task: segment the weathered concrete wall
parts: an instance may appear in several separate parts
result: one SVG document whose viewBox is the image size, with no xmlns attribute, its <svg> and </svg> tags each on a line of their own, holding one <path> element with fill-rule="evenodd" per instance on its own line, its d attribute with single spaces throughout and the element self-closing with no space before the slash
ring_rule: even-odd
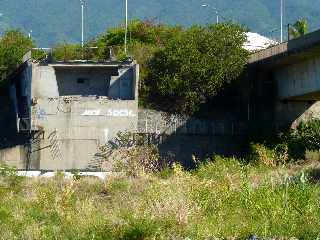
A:
<svg viewBox="0 0 320 240">
<path fill-rule="evenodd" d="M 55 69 L 58 86 L 59 94 L 60 96 L 79 95 L 87 96 L 91 95 L 104 96 L 108 96 L 108 92 L 110 80 L 111 77 L 109 72 L 104 69 L 85 69 L 81 68 L 67 69 L 59 69 Z"/>
<path fill-rule="evenodd" d="M 287 66 L 274 70 L 274 74 L 275 80 L 277 84 L 277 94 L 280 99 L 297 99 L 312 100 L 316 100 L 320 99 L 320 58 L 318 57 L 306 61 Z"/>
<path fill-rule="evenodd" d="M 210 120 L 202 119 L 180 115 L 166 114 L 168 113 L 153 110 L 139 109 L 139 113 L 138 130 L 141 133 L 150 133 L 172 135 L 172 134 L 189 135 L 219 136 L 225 136 L 248 135 L 248 122 L 246 121 L 230 120 L 232 119 L 225 118 L 225 120 Z"/>
<path fill-rule="evenodd" d="M 300 72 L 299 67 L 287 67 L 257 71 L 252 77 L 236 83 L 213 101 L 213 105 L 204 108 L 211 120 L 203 120 L 184 116 L 170 115 L 164 113 L 148 110 L 138 109 L 138 87 L 139 71 L 137 65 L 131 69 L 126 66 L 119 69 L 119 76 L 111 77 L 112 73 L 108 73 L 104 70 L 90 71 L 83 69 L 67 70 L 60 66 L 58 70 L 46 65 L 33 64 L 32 74 L 32 95 L 26 95 L 32 100 L 32 131 L 42 133 L 31 139 L 31 153 L 29 161 L 31 169 L 55 170 L 60 169 L 87 169 L 93 164 L 99 164 L 101 149 L 107 143 L 114 141 L 118 132 L 137 132 L 145 135 L 147 140 L 157 144 L 163 156 L 170 155 L 188 166 L 192 165 L 192 155 L 202 159 L 215 153 L 232 155 L 244 151 L 244 141 L 253 125 L 259 126 L 259 133 L 273 131 L 275 126 L 296 126 L 299 121 L 308 119 L 320 115 L 320 102 L 300 101 L 281 101 L 276 94 L 287 94 L 287 85 L 295 81 L 295 86 L 289 92 L 300 91 L 304 90 L 304 83 L 317 85 L 318 71 L 311 73 L 316 66 L 310 59 L 304 63 L 307 72 Z M 21 152 L 8 154 L 14 157 L 18 163 L 27 161 Z M 83 78 L 85 86 L 77 86 L 79 78 Z M 25 71 L 23 79 L 31 79 Z M 93 79 L 91 83 L 86 83 L 85 78 Z M 26 92 L 31 92 L 26 85 Z M 83 96 L 92 94 L 97 96 Z M 70 96 L 60 96 L 65 94 Z"/>
<path fill-rule="evenodd" d="M 214 154 L 232 155 L 239 154 L 245 151 L 242 142 L 248 136 L 249 126 L 248 122 L 234 121 L 226 119 L 227 120 L 206 120 L 179 115 L 165 114 L 167 113 L 152 110 L 140 109 L 139 112 L 139 116 L 138 129 L 139 133 L 145 134 L 149 141 L 157 145 L 163 157 L 169 156 L 183 163 L 184 165 L 189 167 L 193 165 L 192 158 L 193 156 L 199 159 L 210 157 Z"/>
<path fill-rule="evenodd" d="M 14 138 L 0 142 L 0 147 L 6 148 L 16 145 L 7 143 L 9 141 L 28 146 L 24 152 L 19 152 L 20 148 L 15 148 L 8 154 L 6 149 L 1 152 L 3 161 L 15 161 L 18 168 L 24 168 L 28 165 L 29 169 L 55 170 L 60 169 L 87 169 L 100 152 L 100 148 L 115 137 L 118 132 L 137 131 L 138 115 L 138 92 L 139 66 L 132 62 L 125 65 L 120 65 L 107 63 L 103 64 L 87 64 L 83 63 L 52 65 L 45 63 L 29 62 L 25 63 L 10 90 L 12 98 L 13 108 L 18 115 L 21 111 L 21 102 L 24 109 L 28 109 L 28 117 L 32 119 L 29 130 L 23 132 L 23 138 L 20 142 Z M 112 78 L 116 91 L 108 91 L 111 76 L 117 75 L 119 67 L 120 75 Z M 112 100 L 108 97 L 109 93 L 116 100 Z M 87 87 L 80 87 L 76 84 L 84 84 Z M 83 82 L 78 83 L 78 78 L 82 78 Z M 86 85 L 87 78 L 91 81 Z M 14 118 L 12 125 L 16 125 Z M 2 123 L 5 118 L 0 118 Z M 60 96 L 65 94 L 68 96 Z"/>
<path fill-rule="evenodd" d="M 76 135 L 82 135 L 81 128 L 92 128 L 108 130 L 108 135 L 111 139 L 119 130 L 134 129 L 135 131 L 137 124 L 137 115 L 138 106 L 136 101 L 110 100 L 102 97 L 97 99 L 96 97 L 78 97 L 63 97 L 51 99 L 38 99 L 37 103 L 33 107 L 32 125 L 34 130 L 42 129 L 51 130 L 58 128 L 60 129 L 60 134 L 67 138 L 77 138 Z M 98 137 L 94 139 L 98 139 L 102 142 L 106 141 L 106 134 L 102 132 L 96 133 L 91 130 L 87 133 Z M 72 129 L 74 128 L 80 128 L 79 132 Z M 87 139 L 89 137 L 85 135 Z"/>
<path fill-rule="evenodd" d="M 317 51 L 320 43 L 320 30 L 319 30 L 304 35 L 304 36 L 273 46 L 267 49 L 262 50 L 251 55 L 249 61 L 250 64 L 257 64 L 261 66 L 268 66 L 272 65 L 273 66 L 277 65 L 288 64 L 308 58 L 314 56 L 315 51 Z"/>
<path fill-rule="evenodd" d="M 99 147 L 104 145 L 110 140 L 116 136 L 119 131 L 137 131 L 138 113 L 138 101 L 110 100 L 106 98 L 86 97 L 77 97 L 63 97 L 51 99 L 38 99 L 37 103 L 33 107 L 32 125 L 34 130 L 45 131 L 39 147 L 44 148 L 52 144 L 48 138 L 50 134 L 56 131 L 58 135 L 57 140 L 61 157 L 53 156 L 51 147 L 40 151 L 39 160 L 35 160 L 40 163 L 40 169 L 75 169 L 86 169 L 89 163 L 99 151 Z"/>
<path fill-rule="evenodd" d="M 8 164 L 10 166 L 16 167 L 19 169 L 25 169 L 26 167 L 26 148 L 25 150 L 24 146 L 15 146 L 17 147 L 8 148 L 0 150 L 0 162 Z"/>
<path fill-rule="evenodd" d="M 137 64 L 136 64 L 133 69 L 133 83 L 131 91 L 132 91 L 132 95 L 134 100 L 138 100 L 139 98 L 139 87 L 140 81 L 139 83 L 140 75 L 140 66 Z"/>
<path fill-rule="evenodd" d="M 305 121 L 307 121 L 316 118 L 320 118 L 320 101 L 313 102 L 303 101 L 290 101 L 286 102 L 278 101 L 275 106 L 275 115 L 274 113 L 275 119 L 275 123 L 280 127 L 281 127 L 285 126 L 294 128 L 298 126 L 300 122 Z"/>
<path fill-rule="evenodd" d="M 33 64 L 32 75 L 32 96 L 39 98 L 51 98 L 58 97 L 59 95 L 58 85 L 56 79 L 56 74 L 54 68 L 50 66 L 44 66 L 37 64 Z"/>
<path fill-rule="evenodd" d="M 134 77 L 133 79 L 134 73 L 134 69 L 130 68 L 124 68 L 119 70 L 119 76 L 111 76 L 110 87 L 108 92 L 108 96 L 113 99 L 120 99 L 127 100 L 134 99 L 134 90 L 133 92 L 134 86 Z"/>
<path fill-rule="evenodd" d="M 26 62 L 17 68 L 16 71 L 12 74 L 8 80 L 9 84 L 6 94 L 9 93 L 9 101 L 5 103 L 6 106 L 10 106 L 10 109 L 3 118 L 8 118 L 10 119 L 7 124 L 11 125 L 10 128 L 14 135 L 19 128 L 24 129 L 30 129 L 30 119 L 31 93 L 32 68 L 30 63 Z M 15 129 L 11 129 L 12 125 Z"/>
<path fill-rule="evenodd" d="M 238 154 L 245 151 L 244 142 L 252 123 L 226 120 L 204 120 L 176 115 L 171 115 L 161 112 L 143 109 L 138 110 L 136 101 L 112 101 L 101 97 L 99 101 L 94 98 L 72 97 L 55 99 L 39 100 L 33 109 L 33 129 L 44 130 L 44 135 L 40 136 L 41 140 L 38 144 L 32 144 L 31 169 L 53 170 L 58 169 L 91 169 L 91 164 L 98 166 L 100 160 L 97 154 L 101 152 L 100 148 L 109 142 L 113 142 L 118 131 L 127 132 L 137 132 L 145 135 L 147 141 L 158 146 L 163 157 L 169 157 L 180 161 L 186 166 L 192 166 L 192 156 L 203 159 L 214 154 Z M 276 121 L 279 125 L 291 123 L 294 128 L 300 121 L 320 116 L 320 103 L 308 104 L 301 102 L 279 103 L 276 107 Z M 49 148 L 52 143 L 48 137 L 57 129 L 57 141 L 55 149 Z M 15 161 L 21 162 L 20 166 L 25 165 L 25 155 L 15 152 Z M 259 132 L 262 133 L 264 129 L 263 123 L 259 124 Z"/>
<path fill-rule="evenodd" d="M 14 87 L 9 86 L 3 89 L 0 89 L 0 140 L 0 149 L 1 147 L 1 142 L 3 142 L 4 138 L 6 138 L 16 132 L 17 127 L 16 120 L 18 109 L 16 98 L 13 98 L 11 94 L 15 94 L 15 90 L 16 91 Z"/>
<path fill-rule="evenodd" d="M 138 64 L 134 66 L 130 65 L 119 66 L 119 76 L 113 76 L 114 70 L 102 65 L 100 68 L 98 67 L 75 66 L 59 67 L 52 65 L 46 65 L 35 63 L 32 66 L 32 96 L 38 98 L 53 98 L 61 96 L 81 95 L 86 96 L 94 95 L 101 96 L 107 96 L 112 99 L 132 100 L 136 98 L 134 92 L 136 83 L 135 80 L 138 76 L 135 68 L 138 68 Z"/>
<path fill-rule="evenodd" d="M 288 41 L 258 52 L 251 55 L 249 61 L 250 67 L 255 69 L 258 71 L 268 72 L 272 73 L 276 86 L 276 93 L 275 97 L 282 100 L 296 100 L 311 101 L 320 100 L 320 72 L 319 68 L 320 64 L 319 48 L 320 44 L 320 30 L 307 34 L 299 38 Z"/>
<path fill-rule="evenodd" d="M 86 169 L 99 152 L 99 148 L 115 137 L 119 131 L 137 131 L 138 113 L 138 94 L 137 90 L 138 78 L 138 67 L 135 63 L 127 65 L 89 64 L 78 63 L 72 64 L 45 64 L 33 63 L 32 94 L 33 103 L 32 108 L 32 131 L 42 133 L 32 140 L 31 151 L 30 167 L 36 169 L 52 170 L 57 169 Z"/>
<path fill-rule="evenodd" d="M 251 92 L 251 105 L 254 107 L 251 110 L 251 115 L 256 125 L 261 125 L 264 121 L 273 122 L 274 128 L 269 131 L 280 130 L 284 130 L 284 128 L 295 127 L 303 120 L 308 120 L 315 117 L 319 117 L 320 110 L 318 101 L 320 98 L 320 84 L 320 73 L 318 67 L 320 64 L 320 58 L 314 56 L 311 58 L 301 59 L 295 63 L 281 65 L 271 68 L 267 65 L 255 66 L 251 66 L 250 79 L 252 83 Z"/>
</svg>

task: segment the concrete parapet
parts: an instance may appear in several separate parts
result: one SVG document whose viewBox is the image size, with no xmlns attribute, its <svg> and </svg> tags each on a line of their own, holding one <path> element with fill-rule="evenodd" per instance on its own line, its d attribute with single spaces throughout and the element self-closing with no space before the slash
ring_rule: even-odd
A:
<svg viewBox="0 0 320 240">
<path fill-rule="evenodd" d="M 313 50 L 319 49 L 320 45 L 320 30 L 307 34 L 299 38 L 288 41 L 257 52 L 251 55 L 249 60 L 249 64 L 261 64 L 265 65 L 271 64 L 275 65 L 276 64 L 280 64 L 285 62 L 289 63 L 295 61 L 300 61 L 307 58 L 309 56 L 314 56 Z M 296 57 L 296 55 L 301 55 L 300 57 Z"/>
</svg>

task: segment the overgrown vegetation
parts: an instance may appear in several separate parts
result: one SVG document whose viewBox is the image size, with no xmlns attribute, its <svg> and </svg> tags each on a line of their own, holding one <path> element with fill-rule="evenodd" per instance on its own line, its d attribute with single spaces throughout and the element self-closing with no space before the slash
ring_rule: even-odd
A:
<svg viewBox="0 0 320 240">
<path fill-rule="evenodd" d="M 157 108 L 165 111 L 191 114 L 199 109 L 200 104 L 215 96 L 225 85 L 238 77 L 242 72 L 248 58 L 248 52 L 241 47 L 246 40 L 245 29 L 239 25 L 228 23 L 209 25 L 205 27 L 195 26 L 185 29 L 178 26 L 172 26 L 146 21 L 134 20 L 129 23 L 128 52 L 124 52 L 124 30 L 123 26 L 110 29 L 105 33 L 86 43 L 83 49 L 79 44 L 59 43 L 53 48 L 53 58 L 58 61 L 66 61 L 84 59 L 99 61 L 115 58 L 120 61 L 124 61 L 132 56 L 140 65 L 140 79 L 139 83 L 140 99 L 140 104 L 149 107 Z M 22 61 L 23 55 L 34 46 L 32 40 L 16 29 L 5 33 L 0 40 L 0 75 L 4 80 Z M 46 54 L 42 51 L 36 50 L 33 55 L 36 59 L 41 58 Z"/>
<path fill-rule="evenodd" d="M 245 29 L 238 25 L 229 23 L 209 25 L 205 27 L 195 26 L 186 29 L 164 25 L 159 25 L 149 21 L 142 22 L 137 20 L 129 23 L 129 36 L 128 53 L 136 59 L 141 66 L 140 87 L 140 104 L 167 111 L 191 114 L 198 110 L 200 104 L 217 94 L 225 85 L 235 79 L 241 74 L 248 59 L 248 52 L 241 48 L 246 40 Z M 101 56 L 107 56 L 111 47 L 116 56 L 123 58 L 124 54 L 123 44 L 124 34 L 124 28 L 122 26 L 112 29 L 98 38 L 95 43 L 99 46 Z"/>
<path fill-rule="evenodd" d="M 256 141 L 251 143 L 250 148 L 250 153 L 251 153 L 246 161 L 248 162 L 257 160 L 269 166 L 277 166 L 283 164 L 295 162 L 307 159 L 308 160 L 318 160 L 320 157 L 320 119 L 312 119 L 305 122 L 303 121 L 294 129 L 289 130 L 279 134 L 276 138 L 271 138 L 270 140 Z"/>
<path fill-rule="evenodd" d="M 247 62 L 249 53 L 242 47 L 246 39 L 244 28 L 237 25 L 229 24 L 217 24 L 204 27 L 194 26 L 171 39 L 165 47 L 158 50 L 151 59 L 148 65 L 149 74 L 146 79 L 147 94 L 149 102 L 166 111 L 173 111 L 191 114 L 198 110 L 200 105 L 217 94 L 225 85 L 240 76 Z"/>
<path fill-rule="evenodd" d="M 83 53 L 81 45 L 77 44 L 58 43 L 54 48 L 53 51 L 53 56 L 56 61 L 66 61 L 83 59 Z"/>
<path fill-rule="evenodd" d="M 124 163 L 118 170 L 122 173 L 109 176 L 105 181 L 80 176 L 78 172 L 73 172 L 75 177 L 67 179 L 61 171 L 50 179 L 43 178 L 33 179 L 18 176 L 14 168 L 4 165 L 0 166 L 0 221 L 1 239 L 122 239 L 261 239 L 320 239 L 320 198 L 319 171 L 320 157 L 304 163 L 294 163 L 290 152 L 291 145 L 282 143 L 273 149 L 262 144 L 255 144 L 251 155 L 246 159 L 227 158 L 219 156 L 215 156 L 197 164 L 197 168 L 187 171 L 178 163 L 164 164 L 154 146 L 142 144 L 134 148 L 130 146 L 124 157 Z M 308 158 L 319 150 L 317 141 L 319 132 L 320 120 L 314 120 L 301 124 L 298 129 L 290 133 L 291 139 L 297 138 Z M 122 143 L 128 142 L 127 136 L 123 135 Z"/>
<path fill-rule="evenodd" d="M 11 169 L 1 171 L 0 184 L 0 219 L 1 239 L 157 239 L 247 239 L 251 236 L 257 236 L 261 239 L 290 239 L 294 237 L 301 239 L 319 239 L 319 226 L 320 213 L 319 209 L 320 187 L 318 183 L 314 183 L 307 171 L 302 168 L 292 171 L 290 167 L 268 168 L 257 163 L 253 165 L 244 165 L 237 159 L 214 157 L 191 172 L 185 171 L 178 165 L 174 165 L 170 171 L 166 169 L 162 171 L 140 173 L 134 177 L 122 176 L 110 177 L 105 181 L 89 178 L 77 178 L 66 180 L 61 173 L 51 179 L 29 179 L 17 177 Z"/>
<path fill-rule="evenodd" d="M 140 65 L 140 82 L 139 86 L 140 94 L 140 103 L 145 106 L 159 108 L 167 111 L 191 114 L 198 109 L 199 105 L 207 99 L 215 95 L 224 85 L 239 76 L 247 60 L 248 54 L 242 47 L 245 40 L 244 29 L 238 25 L 230 24 L 210 25 L 206 27 L 194 26 L 188 29 L 177 26 L 171 26 L 148 21 L 132 20 L 129 25 L 128 54 L 124 50 L 124 27 L 120 26 L 110 29 L 105 33 L 86 43 L 83 49 L 79 44 L 59 43 L 53 48 L 53 59 L 63 61 L 85 59 L 101 61 L 115 57 L 118 61 L 125 61 L 130 56 L 137 60 Z M 5 33 L 0 40 L 0 84 L 22 61 L 23 55 L 34 46 L 34 42 L 19 30 L 13 30 Z M 33 57 L 37 59 L 45 56 L 44 51 L 33 51 Z"/>
<path fill-rule="evenodd" d="M 134 54 L 134 51 L 140 43 L 150 47 L 155 47 L 159 48 L 165 46 L 167 42 L 171 40 L 175 36 L 183 31 L 182 27 L 178 26 L 171 26 L 163 24 L 157 24 L 151 21 L 132 20 L 128 26 L 128 47 L 129 53 Z M 96 40 L 96 44 L 101 50 L 100 52 L 101 56 L 108 56 L 110 47 L 114 47 L 117 54 L 123 54 L 124 48 L 125 29 L 123 25 L 109 29 L 108 29 L 106 33 L 100 35 Z"/>
<path fill-rule="evenodd" d="M 6 78 L 6 76 L 14 70 L 15 70 L 18 65 L 22 63 L 22 59 L 25 53 L 33 47 L 34 47 L 34 44 L 30 38 L 29 38 L 19 30 L 12 30 L 4 33 L 0 40 L 0 86 Z"/>
</svg>

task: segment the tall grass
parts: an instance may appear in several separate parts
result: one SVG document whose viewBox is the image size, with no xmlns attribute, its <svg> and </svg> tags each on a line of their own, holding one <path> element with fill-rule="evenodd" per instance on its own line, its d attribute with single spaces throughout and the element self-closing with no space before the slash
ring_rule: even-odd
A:
<svg viewBox="0 0 320 240">
<path fill-rule="evenodd" d="M 0 185 L 0 239 L 140 239 L 246 239 L 253 234 L 263 239 L 289 239 L 293 237 L 300 239 L 320 239 L 320 188 L 317 183 L 310 181 L 298 172 L 295 177 L 288 177 L 286 169 L 242 165 L 237 159 L 214 158 L 214 160 L 203 164 L 193 171 L 184 171 L 180 165 L 175 165 L 164 173 L 144 174 L 134 177 L 123 176 L 113 177 L 104 182 L 97 179 L 83 178 L 76 180 L 66 180 L 59 175 L 51 179 L 27 179 L 16 177 L 12 172 L 8 175 L 2 174 Z"/>
</svg>

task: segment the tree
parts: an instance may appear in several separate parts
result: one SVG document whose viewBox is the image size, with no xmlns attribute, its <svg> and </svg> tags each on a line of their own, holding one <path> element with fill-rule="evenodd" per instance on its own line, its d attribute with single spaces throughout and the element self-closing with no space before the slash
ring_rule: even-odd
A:
<svg viewBox="0 0 320 240">
<path fill-rule="evenodd" d="M 241 73 L 244 66 L 247 62 L 248 53 L 241 47 L 246 40 L 243 27 L 231 24 L 227 24 L 211 25 L 207 27 L 202 27 L 196 26 L 189 29 L 184 29 L 178 26 L 170 26 L 162 24 L 156 24 L 151 21 L 143 21 L 135 20 L 129 23 L 128 53 L 137 60 L 141 67 L 140 84 L 139 83 L 140 96 L 139 101 L 141 105 L 158 108 L 168 111 L 172 111 L 186 113 L 192 113 L 207 99 L 217 94 L 220 89 L 224 86 L 225 82 L 229 82 L 236 78 Z M 107 33 L 100 36 L 97 41 L 101 55 L 107 55 L 111 46 L 114 49 L 117 56 L 123 56 L 124 34 L 124 30 L 123 26 L 119 26 L 108 31 Z"/>
<path fill-rule="evenodd" d="M 206 27 L 195 26 L 185 31 L 175 35 L 164 48 L 159 49 L 149 63 L 148 68 L 149 73 L 146 79 L 146 82 L 149 100 L 152 104 L 166 111 L 170 111 L 182 113 L 191 114 L 198 110 L 200 104 L 216 95 L 225 85 L 238 77 L 242 72 L 247 62 L 249 53 L 242 47 L 246 39 L 245 30 L 242 26 L 226 23 L 224 24 L 210 25 Z"/>
<path fill-rule="evenodd" d="M 148 63 L 156 51 L 166 46 L 169 41 L 177 35 L 184 31 L 182 27 L 178 26 L 171 26 L 164 24 L 158 24 L 152 21 L 148 20 L 143 21 L 139 20 L 133 20 L 129 22 L 128 29 L 128 55 L 134 58 L 140 64 L 139 89 L 140 94 L 139 101 L 140 105 L 144 106 L 148 105 L 148 100 L 150 92 L 147 91 L 148 87 L 145 82 L 148 75 Z M 122 60 L 128 57 L 124 52 L 124 41 L 125 31 L 124 26 L 120 25 L 120 26 L 110 29 L 106 33 L 102 34 L 94 41 L 96 46 L 98 46 L 98 59 L 105 59 L 109 57 L 110 48 L 112 48 L 114 54 L 118 60 Z"/>
<path fill-rule="evenodd" d="M 294 25 L 289 28 L 289 36 L 293 39 L 298 38 L 304 35 L 308 32 L 308 23 L 306 19 L 299 19 Z"/>
<path fill-rule="evenodd" d="M 148 20 L 143 21 L 139 20 L 131 20 L 128 25 L 128 45 L 129 55 L 134 55 L 137 51 L 137 47 L 141 46 L 145 47 L 148 46 L 152 48 L 157 47 L 163 47 L 167 42 L 170 39 L 176 34 L 182 30 L 182 28 L 177 26 L 170 26 L 163 24 L 157 24 L 152 21 Z M 109 48 L 112 47 L 115 51 L 116 55 L 123 55 L 124 47 L 125 30 L 124 26 L 120 25 L 120 26 L 113 28 L 109 29 L 106 33 L 99 36 L 96 41 L 99 51 L 99 55 L 102 59 L 109 55 Z"/>
<path fill-rule="evenodd" d="M 31 49 L 34 45 L 33 41 L 25 35 L 25 34 L 18 30 L 12 30 L 4 33 L 3 37 L 0 40 L 0 81 L 4 80 L 8 74 L 10 74 L 21 62 L 22 64 L 22 59 L 25 53 Z"/>
</svg>

